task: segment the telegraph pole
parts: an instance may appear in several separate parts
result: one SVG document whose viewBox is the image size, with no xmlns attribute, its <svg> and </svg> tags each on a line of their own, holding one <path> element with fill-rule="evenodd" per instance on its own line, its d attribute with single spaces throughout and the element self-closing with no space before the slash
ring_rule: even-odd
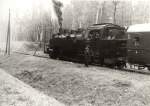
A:
<svg viewBox="0 0 150 106">
<path fill-rule="evenodd" d="M 47 51 L 46 48 L 47 50 L 46 45 L 46 33 L 47 29 L 45 24 L 44 29 L 46 30 L 43 30 L 44 35 L 43 33 L 44 45 L 44 53 L 48 52 Z"/>
<path fill-rule="evenodd" d="M 10 7 L 9 10 L 9 14 L 8 23 L 7 36 L 6 47 L 5 54 L 8 55 L 6 54 L 10 55 L 10 33 L 11 35 L 10 28 Z"/>
</svg>

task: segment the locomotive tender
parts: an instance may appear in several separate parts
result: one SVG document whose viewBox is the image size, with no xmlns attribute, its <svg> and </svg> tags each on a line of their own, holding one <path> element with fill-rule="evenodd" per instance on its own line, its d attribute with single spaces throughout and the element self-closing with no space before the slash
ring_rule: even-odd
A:
<svg viewBox="0 0 150 106">
<path fill-rule="evenodd" d="M 70 58 L 78 60 L 82 62 L 87 61 L 85 57 L 85 50 L 88 46 L 89 51 L 88 60 L 90 64 L 97 64 L 111 66 L 123 67 L 126 65 L 127 47 L 127 40 L 125 30 L 125 28 L 109 23 L 104 23 L 102 24 L 95 24 L 91 26 L 81 33 L 81 32 L 58 34 L 54 35 L 52 39 L 50 39 L 48 48 L 48 52 L 51 58 L 67 59 L 71 59 Z"/>
</svg>

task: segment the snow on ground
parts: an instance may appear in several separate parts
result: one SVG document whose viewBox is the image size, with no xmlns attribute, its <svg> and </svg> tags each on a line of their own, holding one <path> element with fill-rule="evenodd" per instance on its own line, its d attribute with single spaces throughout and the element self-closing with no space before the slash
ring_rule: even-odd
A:
<svg viewBox="0 0 150 106">
<path fill-rule="evenodd" d="M 27 85 L 19 80 L 13 77 L 2 70 L 0 68 L 0 76 L 1 74 L 0 81 L 0 106 L 64 106 L 64 105 L 60 103 L 53 98 L 51 98 L 36 90 L 31 87 L 32 86 Z"/>
<path fill-rule="evenodd" d="M 46 94 L 55 98 L 59 101 L 64 103 L 69 106 L 150 106 L 150 74 L 144 74 L 134 73 L 122 71 L 101 67 L 91 66 L 87 68 L 82 64 L 73 63 L 59 60 L 52 60 L 52 59 L 36 57 L 27 55 L 23 55 L 14 53 L 10 56 L 0 56 L 0 68 L 5 69 L 8 73 L 27 83 L 33 87 L 45 93 Z"/>
</svg>

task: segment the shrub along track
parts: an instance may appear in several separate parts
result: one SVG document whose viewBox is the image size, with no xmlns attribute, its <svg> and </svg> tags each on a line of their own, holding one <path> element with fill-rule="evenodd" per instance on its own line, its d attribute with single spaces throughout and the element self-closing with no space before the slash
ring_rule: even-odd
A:
<svg viewBox="0 0 150 106">
<path fill-rule="evenodd" d="M 7 72 L 27 83 L 33 87 L 42 91 L 46 94 L 52 96 L 58 100 L 68 105 L 73 105 L 71 106 L 80 105 L 85 106 L 89 105 L 96 106 L 130 106 L 128 105 L 137 106 L 146 106 L 150 105 L 150 79 L 149 75 L 138 74 L 121 71 L 116 70 L 103 67 L 91 66 L 87 68 L 82 64 L 75 63 L 50 59 L 46 58 L 37 57 L 29 55 L 25 55 L 16 53 L 14 53 L 10 56 L 0 56 L 1 60 L 0 61 L 0 68 L 7 70 Z"/>
</svg>

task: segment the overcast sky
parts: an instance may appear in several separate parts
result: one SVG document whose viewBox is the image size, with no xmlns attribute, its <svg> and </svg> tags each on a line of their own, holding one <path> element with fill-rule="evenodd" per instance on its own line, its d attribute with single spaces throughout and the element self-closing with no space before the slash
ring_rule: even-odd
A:
<svg viewBox="0 0 150 106">
<path fill-rule="evenodd" d="M 28 17 L 32 17 L 29 14 L 31 13 L 32 15 L 32 10 L 35 5 L 41 5 L 41 7 L 45 10 L 43 11 L 47 11 L 47 12 L 52 14 L 53 18 L 55 18 L 55 14 L 52 7 L 53 7 L 52 4 L 51 0 L 0 0 L 0 41 L 2 38 L 2 36 L 6 36 L 8 21 L 9 7 L 11 10 L 11 25 L 12 29 L 14 25 L 13 22 L 15 21 L 15 17 L 17 13 L 17 16 L 21 17 L 23 16 Z M 71 0 L 58 0 L 61 1 L 64 5 L 64 7 L 69 4 Z M 150 0 L 132 0 L 132 2 L 135 6 L 137 2 L 142 1 L 149 1 L 150 3 Z M 95 1 L 99 1 L 100 2 L 105 0 L 94 0 Z M 82 0 L 85 1 L 91 1 L 89 0 Z M 110 1 L 112 0 L 108 0 L 106 1 Z M 144 7 L 140 7 L 138 8 L 142 8 Z M 93 1 L 93 0 L 90 0 L 92 1 Z"/>
</svg>

